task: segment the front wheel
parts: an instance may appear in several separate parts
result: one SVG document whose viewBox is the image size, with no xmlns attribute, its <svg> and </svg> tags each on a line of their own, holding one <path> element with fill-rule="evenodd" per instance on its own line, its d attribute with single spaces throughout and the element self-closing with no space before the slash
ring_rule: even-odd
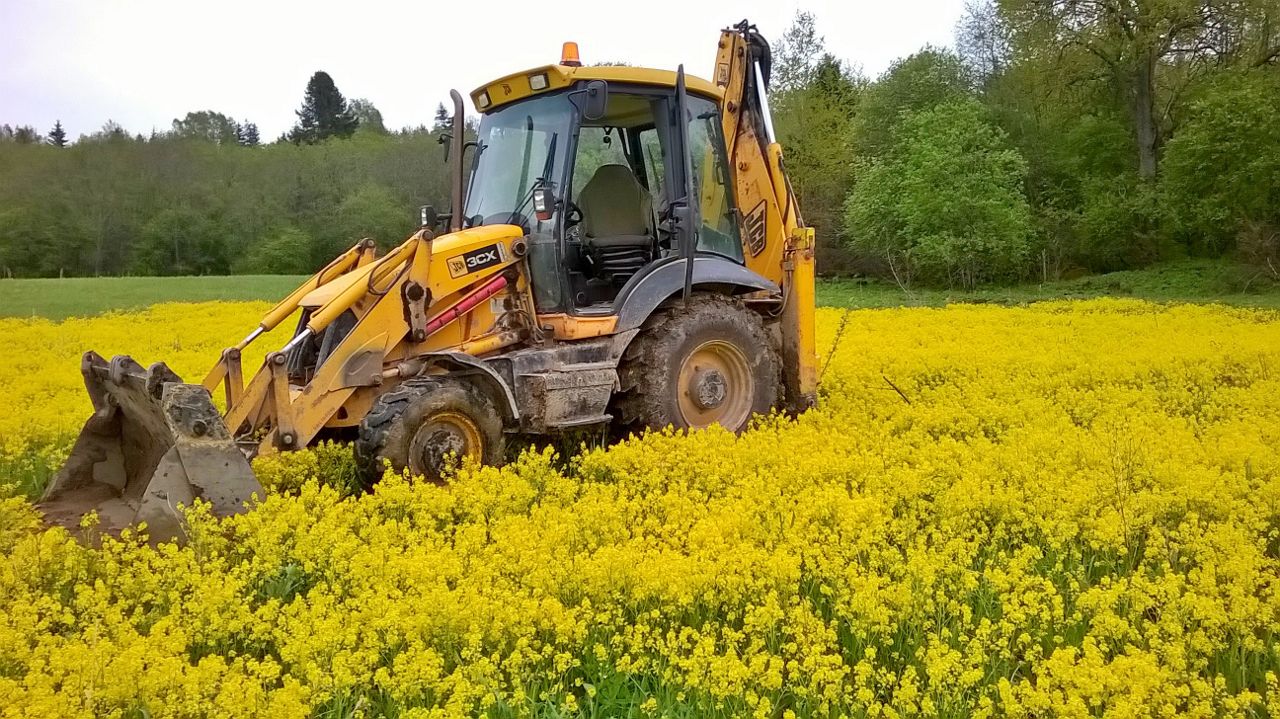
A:
<svg viewBox="0 0 1280 719">
<path fill-rule="evenodd" d="M 696 295 L 687 307 L 680 305 L 655 313 L 626 352 L 619 372 L 623 392 L 618 406 L 624 423 L 634 427 L 700 429 L 716 424 L 737 433 L 745 429 L 754 413 L 767 413 L 778 401 L 779 375 L 777 355 L 761 317 L 730 298 L 714 295 Z"/>
<path fill-rule="evenodd" d="M 437 482 L 465 456 L 489 465 L 500 465 L 504 456 L 504 440 L 501 416 L 487 393 L 472 383 L 460 378 L 442 377 L 423 377 L 407 380 L 379 398 L 361 423 L 354 451 L 357 467 L 366 485 L 381 479 L 387 461 L 396 472 L 407 470 L 412 474 Z"/>
</svg>

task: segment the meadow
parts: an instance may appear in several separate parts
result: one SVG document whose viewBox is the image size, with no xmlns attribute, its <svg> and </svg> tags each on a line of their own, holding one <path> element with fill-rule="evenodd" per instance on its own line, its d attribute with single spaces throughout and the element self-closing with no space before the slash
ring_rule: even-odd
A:
<svg viewBox="0 0 1280 719">
<path fill-rule="evenodd" d="M 1129 296 L 1164 302 L 1216 303 L 1260 307 L 1280 307 L 1280 279 L 1265 271 L 1225 260 L 1177 260 L 1140 270 L 1113 272 L 1069 279 L 1006 285 L 989 285 L 970 290 L 904 286 L 884 279 L 834 277 L 818 279 L 818 303 L 823 306 L 849 308 L 887 308 L 905 306 L 944 306 L 955 303 L 1020 304 L 1063 299 L 1087 299 L 1110 296 Z M 292 275 L 236 275 L 232 276 L 122 277 L 93 277 L 54 279 L 0 279 L 0 317 L 61 319 L 93 316 L 104 313 L 140 310 L 159 303 L 215 301 L 277 301 L 306 278 Z"/>
<path fill-rule="evenodd" d="M 267 306 L 261 302 L 174 305 L 76 320 L 2 319 L 8 360 L 0 368 L 0 452 L 10 459 L 10 486 L 0 511 L 0 713 L 5 716 L 522 717 L 1268 717 L 1280 710 L 1280 313 L 1275 309 L 1095 299 L 1032 304 L 820 310 L 821 401 L 801 418 L 767 417 L 739 438 L 715 429 L 686 436 L 665 432 L 567 454 L 534 447 L 503 469 L 466 467 L 442 487 L 389 475 L 369 494 L 346 490 L 350 453 L 337 444 L 254 462 L 268 493 L 252 512 L 221 521 L 193 509 L 189 545 L 152 548 L 135 533 L 116 540 L 81 529 L 98 549 L 61 530 L 43 530 L 27 498 L 44 466 L 57 461 L 87 412 L 75 360 L 85 347 L 165 360 L 192 379 Z"/>
<path fill-rule="evenodd" d="M 290 292 L 305 278 L 301 276 L 279 275 L 238 275 L 230 276 L 125 277 L 98 277 L 0 280 L 0 317 L 61 319 L 93 316 L 108 312 L 120 312 L 140 310 L 159 303 L 176 302 L 277 300 Z"/>
</svg>

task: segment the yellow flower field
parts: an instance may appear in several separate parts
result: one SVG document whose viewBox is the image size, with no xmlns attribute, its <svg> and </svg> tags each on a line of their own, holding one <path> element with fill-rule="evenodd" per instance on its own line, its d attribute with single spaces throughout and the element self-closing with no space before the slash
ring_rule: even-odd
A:
<svg viewBox="0 0 1280 719">
<path fill-rule="evenodd" d="M 95 350 L 108 359 L 115 354 L 131 354 L 144 365 L 163 360 L 187 382 L 201 382 L 224 349 L 242 339 L 272 305 L 263 302 L 229 303 L 212 302 L 195 304 L 162 304 L 140 313 L 119 313 L 90 318 L 77 318 L 55 323 L 42 319 L 0 319 L 0 396 L 7 410 L 0 414 L 0 483 L 13 482 L 24 488 L 43 485 L 51 469 L 60 464 L 92 408 L 80 372 L 80 358 L 86 350 Z M 245 350 L 245 367 L 257 367 L 267 352 L 285 343 L 293 327 L 283 327 Z"/>
<path fill-rule="evenodd" d="M 0 502 L 0 716 L 525 717 L 907 717 L 1280 717 L 1280 312 L 1100 300 L 1026 306 L 820 312 L 820 353 L 826 362 L 820 407 L 797 420 L 766 418 L 739 439 L 720 431 L 651 435 L 567 458 L 531 451 L 503 470 L 466 468 L 445 487 L 388 477 L 371 493 L 346 498 L 333 484 L 351 462 L 340 446 L 256 462 L 270 494 L 253 512 L 220 522 L 193 511 L 191 544 L 152 549 L 133 536 L 88 550 L 63 531 L 43 531 L 25 498 Z M 0 447 L 28 480 L 59 455 L 87 412 L 76 368 L 80 350 L 129 351 L 145 361 L 164 358 L 190 379 L 251 325 L 262 306 L 210 304 L 145 313 L 63 323 L 0 320 L 8 361 L 0 365 Z"/>
</svg>

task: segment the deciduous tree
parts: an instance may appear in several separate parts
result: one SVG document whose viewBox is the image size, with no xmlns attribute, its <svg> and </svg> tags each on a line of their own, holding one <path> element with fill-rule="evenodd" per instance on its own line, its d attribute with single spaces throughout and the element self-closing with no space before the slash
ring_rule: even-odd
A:
<svg viewBox="0 0 1280 719">
<path fill-rule="evenodd" d="M 351 112 L 357 118 L 359 130 L 379 134 L 388 134 L 381 113 L 371 101 L 363 98 L 356 98 L 349 102 Z"/>
<path fill-rule="evenodd" d="M 888 152 L 869 166 L 848 203 L 846 219 L 853 244 L 861 250 L 883 256 L 896 271 L 907 270 L 927 280 L 970 288 L 983 281 L 1012 279 L 1020 274 L 1027 260 L 1032 229 L 1030 209 L 1022 192 L 1027 164 L 988 117 L 985 109 L 974 99 L 959 99 L 908 115 Z"/>
<path fill-rule="evenodd" d="M 210 110 L 189 112 L 182 118 L 173 120 L 171 133 L 175 138 L 203 140 L 219 144 L 231 145 L 238 143 L 239 125 L 235 120 L 224 114 Z"/>
</svg>

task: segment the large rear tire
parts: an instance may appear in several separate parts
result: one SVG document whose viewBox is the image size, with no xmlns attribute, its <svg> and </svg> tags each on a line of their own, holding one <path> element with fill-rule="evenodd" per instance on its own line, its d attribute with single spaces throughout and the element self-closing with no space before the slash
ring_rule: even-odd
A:
<svg viewBox="0 0 1280 719">
<path fill-rule="evenodd" d="M 654 313 L 625 353 L 619 370 L 622 392 L 617 405 L 623 424 L 631 429 L 673 427 L 680 429 L 701 429 L 716 424 L 737 433 L 746 429 L 753 414 L 768 413 L 779 398 L 779 369 L 777 353 L 761 317 L 725 295 L 695 295 L 687 308 L 680 305 Z"/>
<path fill-rule="evenodd" d="M 397 473 L 408 469 L 411 474 L 424 477 L 431 481 L 441 481 L 450 466 L 455 466 L 464 457 L 470 457 L 488 465 L 500 465 L 504 457 L 503 425 L 501 416 L 489 395 L 473 383 L 460 378 L 444 377 L 421 377 L 407 380 L 379 398 L 361 423 L 354 451 L 358 471 L 366 485 L 371 485 L 382 477 L 387 461 Z"/>
</svg>

